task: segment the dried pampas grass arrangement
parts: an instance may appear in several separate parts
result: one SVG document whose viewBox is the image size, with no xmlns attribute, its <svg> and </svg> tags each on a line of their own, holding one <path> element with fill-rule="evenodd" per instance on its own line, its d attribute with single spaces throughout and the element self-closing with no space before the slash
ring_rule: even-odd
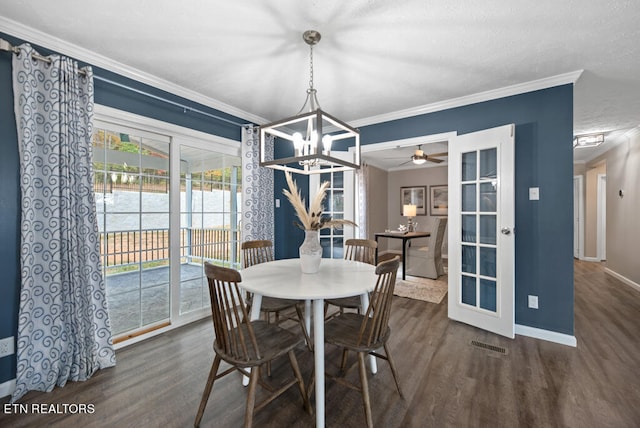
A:
<svg viewBox="0 0 640 428">
<path fill-rule="evenodd" d="M 326 181 L 322 183 L 316 195 L 310 204 L 309 211 L 307 211 L 305 201 L 302 197 L 296 183 L 289 172 L 285 171 L 285 174 L 289 190 L 285 189 L 282 191 L 294 208 L 299 219 L 302 224 L 294 223 L 300 228 L 306 230 L 317 230 L 334 227 L 339 228 L 345 225 L 351 225 L 357 227 L 357 224 L 352 221 L 343 219 L 333 219 L 327 216 L 322 216 L 323 208 L 323 203 L 329 183 Z"/>
</svg>

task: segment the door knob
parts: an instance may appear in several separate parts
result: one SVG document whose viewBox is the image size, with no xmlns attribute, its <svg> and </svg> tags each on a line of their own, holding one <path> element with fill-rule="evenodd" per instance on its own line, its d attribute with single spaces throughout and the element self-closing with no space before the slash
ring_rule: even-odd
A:
<svg viewBox="0 0 640 428">
<path fill-rule="evenodd" d="M 511 232 L 511 231 L 508 227 L 504 227 L 501 229 L 501 233 L 505 235 L 509 235 Z"/>
</svg>

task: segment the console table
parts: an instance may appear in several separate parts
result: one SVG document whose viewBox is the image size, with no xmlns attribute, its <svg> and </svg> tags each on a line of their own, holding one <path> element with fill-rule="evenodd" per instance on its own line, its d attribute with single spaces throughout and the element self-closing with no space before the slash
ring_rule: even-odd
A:
<svg viewBox="0 0 640 428">
<path fill-rule="evenodd" d="M 375 233 L 375 240 L 377 244 L 379 238 L 402 239 L 402 279 L 405 280 L 406 264 L 406 245 L 411 239 L 416 238 L 422 238 L 431 236 L 430 232 L 383 232 L 379 233 Z M 378 263 L 378 246 L 375 253 L 375 260 L 376 266 Z"/>
</svg>

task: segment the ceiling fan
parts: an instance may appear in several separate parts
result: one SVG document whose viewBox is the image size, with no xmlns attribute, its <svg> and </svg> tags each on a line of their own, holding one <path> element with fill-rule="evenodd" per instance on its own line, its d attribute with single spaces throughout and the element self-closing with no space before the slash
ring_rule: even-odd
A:
<svg viewBox="0 0 640 428">
<path fill-rule="evenodd" d="M 418 145 L 418 148 L 415 150 L 413 155 L 409 158 L 411 159 L 400 165 L 403 165 L 407 163 L 412 162 L 417 165 L 423 164 L 428 161 L 435 163 L 440 163 L 445 161 L 443 159 L 439 159 L 437 157 L 448 156 L 448 152 L 436 153 L 428 155 L 421 149 L 421 145 Z"/>
</svg>

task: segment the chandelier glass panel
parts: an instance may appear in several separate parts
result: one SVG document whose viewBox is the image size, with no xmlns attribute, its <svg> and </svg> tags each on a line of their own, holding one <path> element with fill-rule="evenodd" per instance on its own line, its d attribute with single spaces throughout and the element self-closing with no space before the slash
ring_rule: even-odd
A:
<svg viewBox="0 0 640 428">
<path fill-rule="evenodd" d="M 303 38 L 310 48 L 310 76 L 305 103 L 297 115 L 266 124 L 260 127 L 260 165 L 266 167 L 307 175 L 328 172 L 352 170 L 360 167 L 360 132 L 341 120 L 323 111 L 317 100 L 316 90 L 313 86 L 313 46 L 319 42 L 321 37 L 320 33 L 314 30 L 308 30 L 303 34 Z M 267 160 L 265 146 L 266 142 L 270 137 L 274 137 L 274 160 Z M 284 153 L 284 156 L 276 157 Z"/>
</svg>

